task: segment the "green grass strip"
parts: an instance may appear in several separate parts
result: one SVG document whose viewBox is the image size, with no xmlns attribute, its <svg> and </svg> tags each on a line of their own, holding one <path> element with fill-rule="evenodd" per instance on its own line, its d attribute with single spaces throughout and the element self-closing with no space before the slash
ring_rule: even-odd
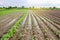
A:
<svg viewBox="0 0 60 40">
<path fill-rule="evenodd" d="M 25 10 L 23 15 L 17 23 L 9 30 L 7 34 L 3 35 L 4 36 L 0 39 L 3 40 L 8 40 L 14 36 L 18 30 L 19 27 L 23 21 L 28 12 L 29 11 Z"/>
<path fill-rule="evenodd" d="M 1 11 L 0 9 L 0 16 L 4 16 L 10 14 L 16 13 L 17 12 L 21 12 L 25 10 L 26 9 L 6 9 Z"/>
</svg>

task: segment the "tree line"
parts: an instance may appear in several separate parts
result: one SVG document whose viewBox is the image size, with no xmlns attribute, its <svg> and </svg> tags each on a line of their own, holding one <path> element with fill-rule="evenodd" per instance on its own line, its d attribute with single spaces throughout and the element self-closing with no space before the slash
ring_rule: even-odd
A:
<svg viewBox="0 0 60 40">
<path fill-rule="evenodd" d="M 5 9 L 11 9 L 11 8 L 26 8 L 24 6 L 18 7 L 16 5 L 15 7 L 9 6 L 9 7 L 2 7 L 2 8 L 5 8 Z M 43 8 L 40 7 L 40 8 L 37 9 L 51 9 L 52 11 L 53 9 L 60 9 L 60 8 L 57 8 L 57 7 L 49 7 L 49 8 L 45 8 L 44 6 Z M 29 9 L 32 9 L 32 8 L 35 9 L 34 5 L 33 7 L 29 7 Z M 1 7 L 0 8 L 1 8 Z"/>
</svg>

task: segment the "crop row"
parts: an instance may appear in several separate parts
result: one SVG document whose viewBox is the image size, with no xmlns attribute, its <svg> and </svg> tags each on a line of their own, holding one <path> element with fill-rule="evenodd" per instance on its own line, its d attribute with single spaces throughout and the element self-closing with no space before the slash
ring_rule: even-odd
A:
<svg viewBox="0 0 60 40">
<path fill-rule="evenodd" d="M 3 40 L 8 40 L 14 36 L 18 30 L 19 26 L 21 26 L 21 24 L 23 21 L 28 12 L 26 10 L 25 13 L 23 15 L 15 25 L 9 30 L 7 34 L 3 35 L 4 36 L 0 39 Z"/>
<path fill-rule="evenodd" d="M 42 29 L 43 33 L 45 34 L 45 36 L 48 35 L 48 36 L 53 33 L 53 35 L 51 35 L 53 37 L 53 35 L 56 35 L 57 36 L 58 35 L 58 38 L 60 38 L 60 30 L 58 28 L 55 27 L 60 27 L 60 25 L 59 24 L 57 24 L 54 22 L 52 20 L 48 19 L 49 16 L 47 16 L 47 13 L 44 12 L 39 12 L 39 11 L 33 11 L 42 20 L 42 22 L 45 22 L 41 25 L 41 21 L 40 22 L 38 21 L 38 23 L 40 23 L 40 26 L 43 26 L 44 23 L 46 26 L 45 28 L 43 27 L 44 29 Z M 46 32 L 43 31 L 44 29 L 47 29 L 45 30 Z M 47 34 L 48 32 L 50 32 L 50 34 Z M 43 14 L 46 14 L 46 15 L 43 15 Z M 51 31 L 48 31 L 51 30 Z M 39 19 L 37 18 L 39 20 Z M 46 16 L 47 16 L 47 17 Z M 42 27 L 41 27 L 42 28 Z"/>
</svg>

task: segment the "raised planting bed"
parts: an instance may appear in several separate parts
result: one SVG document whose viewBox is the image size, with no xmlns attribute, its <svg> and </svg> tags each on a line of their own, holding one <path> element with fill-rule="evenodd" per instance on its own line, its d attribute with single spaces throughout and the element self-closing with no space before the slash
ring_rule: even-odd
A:
<svg viewBox="0 0 60 40">
<path fill-rule="evenodd" d="M 28 12 L 27 10 L 23 12 L 25 13 L 23 15 L 17 23 L 9 30 L 7 34 L 3 35 L 4 36 L 0 39 L 3 40 L 8 40 L 14 36 L 18 30 L 19 27 L 22 23 L 24 19 Z"/>
</svg>

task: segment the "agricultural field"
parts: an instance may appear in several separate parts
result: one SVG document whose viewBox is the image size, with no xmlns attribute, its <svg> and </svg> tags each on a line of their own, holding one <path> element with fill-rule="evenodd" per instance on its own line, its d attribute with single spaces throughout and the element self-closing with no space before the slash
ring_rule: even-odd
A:
<svg viewBox="0 0 60 40">
<path fill-rule="evenodd" d="M 14 10 L 11 9 L 9 10 L 4 10 L 0 12 L 0 40 L 60 40 L 60 10 L 41 10 L 39 9 L 35 10 L 29 9 L 31 10 L 27 9 L 12 9 Z"/>
</svg>

